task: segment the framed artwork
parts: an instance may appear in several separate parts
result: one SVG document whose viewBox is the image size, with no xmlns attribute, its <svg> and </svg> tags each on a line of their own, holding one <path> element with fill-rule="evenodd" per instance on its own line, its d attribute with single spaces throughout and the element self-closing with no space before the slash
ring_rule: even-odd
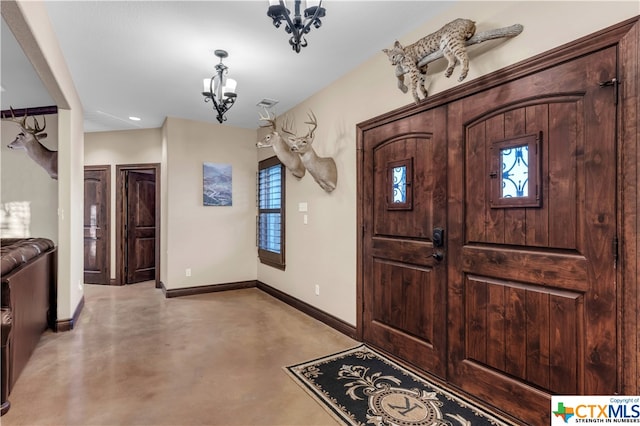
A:
<svg viewBox="0 0 640 426">
<path fill-rule="evenodd" d="M 204 163 L 203 164 L 203 206 L 232 206 L 232 166 L 228 164 Z"/>
</svg>

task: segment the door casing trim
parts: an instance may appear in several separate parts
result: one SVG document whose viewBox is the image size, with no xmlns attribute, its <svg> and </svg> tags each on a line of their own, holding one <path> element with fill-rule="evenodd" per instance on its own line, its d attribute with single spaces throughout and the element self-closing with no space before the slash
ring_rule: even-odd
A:
<svg viewBox="0 0 640 426">
<path fill-rule="evenodd" d="M 155 207 L 155 288 L 161 288 L 160 279 L 160 215 L 161 187 L 160 172 L 161 168 L 160 163 L 146 163 L 142 164 L 132 164 L 116 165 L 116 251 L 115 255 L 116 263 L 116 276 L 113 285 L 124 285 L 126 281 L 124 268 L 125 264 L 124 253 L 125 255 L 124 245 L 126 241 L 125 228 L 125 216 L 124 218 L 126 172 L 131 171 L 137 171 L 150 170 L 154 172 L 156 184 L 155 187 L 156 191 L 155 196 L 156 200 Z"/>
<path fill-rule="evenodd" d="M 111 165 L 88 165 L 84 167 L 84 172 L 89 171 L 106 171 L 107 175 L 106 194 L 107 192 L 106 209 L 106 229 L 105 236 L 107 261 L 106 259 L 108 273 L 107 274 L 107 282 L 100 284 L 103 285 L 113 285 L 113 281 L 111 278 Z"/>
</svg>

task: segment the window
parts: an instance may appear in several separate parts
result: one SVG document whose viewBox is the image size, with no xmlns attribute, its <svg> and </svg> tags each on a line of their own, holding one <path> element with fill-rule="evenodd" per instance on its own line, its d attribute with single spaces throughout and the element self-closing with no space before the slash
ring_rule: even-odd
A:
<svg viewBox="0 0 640 426">
<path fill-rule="evenodd" d="M 393 185 L 392 183 L 393 196 L 392 203 L 406 203 L 407 197 L 406 185 L 407 181 L 406 177 L 407 173 L 406 166 L 402 165 L 391 169 Z"/>
<path fill-rule="evenodd" d="M 285 231 L 285 171 L 283 166 L 275 156 L 259 162 L 258 183 L 258 204 L 257 237 L 258 253 L 261 263 L 285 270 L 285 249 L 284 245 Z"/>
<path fill-rule="evenodd" d="M 412 158 L 391 162 L 387 163 L 387 210 L 412 210 L 412 180 L 413 176 L 412 165 Z"/>
<path fill-rule="evenodd" d="M 540 207 L 541 203 L 540 184 L 540 168 L 539 155 L 541 134 L 535 134 L 493 142 L 491 148 L 491 208 L 520 207 Z"/>
<path fill-rule="evenodd" d="M 528 171 L 529 157 L 528 145 L 523 145 L 500 150 L 502 166 L 502 190 L 500 196 L 504 198 L 517 197 L 523 197 L 528 196 L 528 182 L 529 175 Z"/>
</svg>

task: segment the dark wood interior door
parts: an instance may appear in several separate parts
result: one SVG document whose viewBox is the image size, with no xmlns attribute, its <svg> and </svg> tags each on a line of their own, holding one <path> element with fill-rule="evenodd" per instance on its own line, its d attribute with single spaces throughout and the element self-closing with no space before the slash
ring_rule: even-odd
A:
<svg viewBox="0 0 640 426">
<path fill-rule="evenodd" d="M 110 166 L 86 166 L 84 173 L 84 282 L 92 284 L 109 284 L 110 280 L 109 268 L 110 264 L 110 226 Z"/>
<path fill-rule="evenodd" d="M 368 130 L 363 135 L 364 157 L 363 174 L 365 183 L 363 196 L 364 214 L 363 265 L 364 305 L 363 320 L 363 337 L 366 342 L 394 354 L 439 376 L 444 376 L 446 367 L 446 249 L 433 239 L 434 229 L 444 230 L 446 223 L 446 109 L 440 108 Z"/>
<path fill-rule="evenodd" d="M 466 391 L 533 425 L 550 424 L 550 394 L 613 394 L 618 391 L 616 352 L 617 341 L 615 261 L 616 225 L 616 88 L 599 84 L 616 77 L 616 47 L 612 47 L 455 102 L 449 106 L 449 163 L 453 172 L 450 199 L 463 201 L 449 210 L 450 229 L 449 267 L 449 380 Z M 509 200 L 502 187 L 509 185 L 507 160 L 499 161 L 507 148 L 520 145 L 537 138 L 538 144 L 524 156 L 531 179 L 528 191 Z M 534 198 L 518 201 L 528 193 Z"/>
<path fill-rule="evenodd" d="M 155 257 L 156 253 L 156 188 L 155 175 L 152 170 L 144 171 L 137 171 L 127 170 L 126 175 L 125 191 L 126 195 L 125 228 L 125 275 L 126 283 L 130 284 L 155 279 L 156 273 Z"/>
</svg>

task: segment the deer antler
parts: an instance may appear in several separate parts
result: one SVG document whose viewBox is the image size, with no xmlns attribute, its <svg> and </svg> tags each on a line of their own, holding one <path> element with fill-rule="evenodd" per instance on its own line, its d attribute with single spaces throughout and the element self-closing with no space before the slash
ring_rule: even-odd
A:
<svg viewBox="0 0 640 426">
<path fill-rule="evenodd" d="M 18 119 L 15 117 L 15 113 L 12 107 L 10 105 L 10 109 L 12 117 L 11 119 L 10 117 L 10 121 L 14 122 L 20 125 L 21 128 L 25 129 L 27 116 L 26 112 L 24 116 L 22 119 Z"/>
<path fill-rule="evenodd" d="M 305 122 L 305 124 L 308 124 L 314 127 L 310 128 L 309 132 L 306 137 L 307 139 L 312 140 L 314 136 L 315 129 L 317 128 L 317 120 L 313 112 L 311 110 L 308 114 L 310 121 Z"/>
<path fill-rule="evenodd" d="M 9 120 L 18 124 L 22 128 L 24 132 L 37 136 L 38 134 L 43 132 L 46 128 L 46 118 L 47 117 L 43 116 L 43 127 L 41 127 L 36 117 L 33 117 L 34 127 L 30 127 L 26 122 L 28 115 L 25 111 L 25 116 L 18 120 L 15 116 L 15 112 L 11 106 L 10 109 L 12 118 Z"/>
<path fill-rule="evenodd" d="M 267 111 L 265 107 L 266 117 L 259 113 L 260 121 L 265 121 L 269 124 L 260 126 L 263 127 L 271 127 L 275 132 L 276 130 L 276 118 L 275 113 L 272 119 L 271 115 L 268 110 Z"/>
<path fill-rule="evenodd" d="M 292 137 L 297 137 L 292 128 L 292 121 L 289 116 L 286 116 L 283 124 L 281 130 L 282 132 L 291 136 Z"/>
<path fill-rule="evenodd" d="M 309 141 L 309 143 L 313 139 L 315 130 L 317 127 L 317 120 L 313 112 L 311 110 L 308 116 L 310 121 L 305 122 L 305 124 L 309 124 L 311 127 L 307 135 L 299 139 L 305 139 Z M 292 129 L 292 120 L 287 116 L 282 126 L 282 132 L 291 136 L 291 137 L 298 138 Z"/>
<path fill-rule="evenodd" d="M 30 127 L 25 120 L 25 126 L 21 127 L 26 131 L 24 132 L 30 133 L 35 136 L 39 135 L 38 134 L 38 133 L 42 133 L 47 127 L 47 120 L 43 114 L 42 119 L 44 122 L 44 126 L 40 127 L 40 123 L 38 123 L 38 120 L 34 115 L 33 119 L 33 123 L 34 127 Z"/>
<path fill-rule="evenodd" d="M 46 128 L 46 118 L 43 114 L 43 127 L 40 128 L 39 123 L 36 117 L 35 116 L 33 117 L 34 127 L 29 127 L 28 124 L 25 128 L 25 130 L 29 133 L 34 134 L 32 135 L 37 136 L 37 134 L 42 133 Z"/>
</svg>

